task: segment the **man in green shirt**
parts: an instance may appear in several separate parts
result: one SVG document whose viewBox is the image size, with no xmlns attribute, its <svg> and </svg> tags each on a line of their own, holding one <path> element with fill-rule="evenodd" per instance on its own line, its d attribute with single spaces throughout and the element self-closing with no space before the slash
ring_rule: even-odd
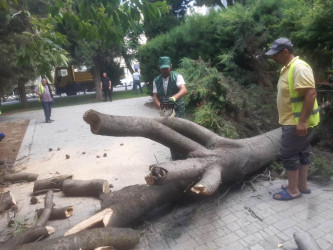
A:
<svg viewBox="0 0 333 250">
<path fill-rule="evenodd" d="M 153 84 L 153 95 L 155 104 L 160 108 L 161 103 L 163 98 L 167 98 L 171 101 L 176 103 L 178 107 L 176 111 L 176 117 L 185 118 L 185 106 L 183 97 L 187 94 L 187 91 L 183 77 L 179 74 L 170 70 L 172 70 L 172 66 L 170 58 L 165 56 L 159 58 L 159 66 L 161 74 L 154 79 Z"/>
</svg>

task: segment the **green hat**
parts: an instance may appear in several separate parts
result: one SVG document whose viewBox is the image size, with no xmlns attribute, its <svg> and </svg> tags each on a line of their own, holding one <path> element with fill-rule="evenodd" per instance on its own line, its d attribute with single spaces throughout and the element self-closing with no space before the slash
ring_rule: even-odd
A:
<svg viewBox="0 0 333 250">
<path fill-rule="evenodd" d="M 160 69 L 165 68 L 170 68 L 171 61 L 169 57 L 165 56 L 159 58 L 159 63 Z"/>
</svg>

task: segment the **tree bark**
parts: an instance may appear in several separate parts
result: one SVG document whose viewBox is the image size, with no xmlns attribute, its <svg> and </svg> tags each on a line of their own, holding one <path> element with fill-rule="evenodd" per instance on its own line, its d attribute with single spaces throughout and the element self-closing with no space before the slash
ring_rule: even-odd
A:
<svg viewBox="0 0 333 250">
<path fill-rule="evenodd" d="M 63 182 L 62 190 L 63 192 L 66 196 L 90 196 L 97 197 L 102 193 L 106 193 L 110 192 L 109 184 L 108 181 L 104 180 L 94 179 L 96 180 L 72 180 L 68 179 Z"/>
<path fill-rule="evenodd" d="M 24 109 L 28 107 L 28 103 L 26 95 L 25 84 L 27 80 L 25 79 L 19 79 L 18 81 L 18 85 L 19 97 L 21 104 Z"/>
<path fill-rule="evenodd" d="M 17 249 L 18 246 L 32 242 L 36 241 L 49 236 L 50 235 L 54 233 L 54 228 L 47 226 L 43 226 L 41 227 L 34 227 L 27 230 L 21 233 L 14 238 L 16 240 L 10 240 L 6 242 L 3 246 L 0 246 L 2 250 L 8 250 Z"/>
<path fill-rule="evenodd" d="M 23 245 L 17 248 L 17 250 L 56 250 L 60 249 L 64 250 L 83 249 L 92 249 L 103 246 L 111 246 L 118 250 L 122 250 L 134 248 L 138 244 L 140 237 L 140 231 L 130 229 L 126 228 L 117 228 L 108 227 L 104 228 L 97 228 L 85 231 L 72 235 L 55 239 Z"/>
<path fill-rule="evenodd" d="M 6 173 L 4 176 L 4 180 L 7 181 L 14 183 L 27 181 L 28 182 L 36 181 L 38 177 L 38 174 L 28 173 L 24 173 L 10 174 Z"/>
<path fill-rule="evenodd" d="M 102 60 L 100 56 L 97 56 L 93 58 L 93 60 L 94 68 L 93 73 L 95 85 L 96 99 L 100 100 L 101 98 L 102 100 L 102 91 L 100 87 L 101 77 L 101 62 Z"/>
<path fill-rule="evenodd" d="M 89 109 L 82 118 L 90 125 L 92 133 L 101 135 L 118 136 L 142 136 L 153 140 L 186 155 L 187 159 L 172 162 L 160 163 L 150 166 L 151 173 L 146 177 L 147 184 L 152 185 L 162 185 L 172 182 L 182 180 L 191 179 L 196 183 L 191 187 L 192 192 L 199 194 L 210 195 L 216 191 L 221 182 L 228 182 L 242 180 L 247 175 L 255 172 L 266 166 L 278 156 L 279 144 L 281 133 L 281 129 L 276 129 L 261 135 L 247 139 L 233 140 L 221 137 L 198 125 L 186 120 L 173 117 L 152 119 L 136 117 L 126 117 L 106 115 Z"/>
<path fill-rule="evenodd" d="M 64 180 L 71 179 L 72 179 L 72 175 L 61 175 L 59 176 L 46 179 L 38 180 L 34 182 L 33 193 L 34 195 L 38 195 L 43 193 L 47 193 L 49 189 L 50 190 L 58 191 L 62 189 L 62 187 Z"/>
<path fill-rule="evenodd" d="M 1 213 L 13 206 L 16 205 L 16 202 L 14 197 L 9 190 L 8 192 L 2 193 L 0 193 L 0 213 Z"/>
<path fill-rule="evenodd" d="M 176 182 L 161 186 L 134 185 L 126 187 L 118 191 L 106 194 L 100 196 L 102 209 L 108 208 L 112 209 L 112 215 L 107 225 L 113 227 L 124 227 L 129 226 L 133 223 L 143 218 L 144 215 L 166 203 L 173 203 L 181 198 L 184 194 L 183 190 L 187 187 L 185 182 Z"/>
<path fill-rule="evenodd" d="M 51 213 L 49 219 L 50 220 L 54 220 L 65 219 L 72 216 L 74 210 L 72 206 L 67 206 L 69 207 L 52 208 Z M 42 208 L 36 210 L 36 213 L 38 217 L 41 217 L 43 210 Z"/>
<path fill-rule="evenodd" d="M 44 199 L 44 208 L 42 212 L 40 217 L 38 219 L 35 225 L 36 226 L 44 226 L 47 222 L 50 216 L 53 206 L 53 197 L 54 195 L 52 190 L 49 190 Z"/>
</svg>

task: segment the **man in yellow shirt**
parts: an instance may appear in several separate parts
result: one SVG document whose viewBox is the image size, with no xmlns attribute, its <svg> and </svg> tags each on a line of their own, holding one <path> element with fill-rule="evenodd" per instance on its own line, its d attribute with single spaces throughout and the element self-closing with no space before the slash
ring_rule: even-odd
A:
<svg viewBox="0 0 333 250">
<path fill-rule="evenodd" d="M 293 45 L 289 39 L 285 38 L 280 38 L 274 41 L 270 49 L 266 54 L 272 57 L 275 62 L 284 66 L 281 71 L 277 87 L 278 91 L 277 98 L 277 105 L 279 116 L 279 122 L 282 126 L 282 131 L 280 151 L 280 158 L 287 172 L 288 180 L 288 185 L 282 185 L 282 191 L 272 195 L 275 200 L 289 200 L 299 198 L 304 194 L 309 194 L 312 190 L 308 188 L 307 181 L 308 172 L 311 161 L 311 147 L 308 138 L 311 128 L 316 126 L 319 121 L 319 111 L 316 100 L 316 93 L 313 73 L 311 67 L 306 63 L 293 55 Z"/>
</svg>

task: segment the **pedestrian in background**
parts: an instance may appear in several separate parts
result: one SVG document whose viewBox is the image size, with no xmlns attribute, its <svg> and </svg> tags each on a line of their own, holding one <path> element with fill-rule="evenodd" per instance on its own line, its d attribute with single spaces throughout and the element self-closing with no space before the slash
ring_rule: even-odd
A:
<svg viewBox="0 0 333 250">
<path fill-rule="evenodd" d="M 42 82 L 35 88 L 34 92 L 39 96 L 38 101 L 39 102 L 41 102 L 44 110 L 45 120 L 46 123 L 50 123 L 54 121 L 54 120 L 51 119 L 51 107 L 54 101 L 52 93 L 49 85 L 46 78 L 44 77 L 42 77 Z"/>
<path fill-rule="evenodd" d="M 138 69 L 135 69 L 135 71 L 132 76 L 133 76 L 133 88 L 135 91 L 137 95 L 138 92 L 137 87 L 139 87 L 141 93 L 143 93 L 140 82 L 140 78 L 141 76 L 139 72 L 138 73 Z"/>
<path fill-rule="evenodd" d="M 100 85 L 100 89 L 102 89 L 104 95 L 104 99 L 105 103 L 107 100 L 108 95 L 112 103 L 112 85 L 111 81 L 107 76 L 106 72 L 103 72 L 103 75 L 101 79 Z"/>
<path fill-rule="evenodd" d="M 294 56 L 293 51 L 293 45 L 289 39 L 285 38 L 280 38 L 274 41 L 270 49 L 266 54 L 272 57 L 275 62 L 284 66 L 281 71 L 278 83 L 277 105 L 279 116 L 279 122 L 282 126 L 282 130 L 280 150 L 280 158 L 287 173 L 288 181 L 288 185 L 282 185 L 282 190 L 272 196 L 277 200 L 290 200 L 298 198 L 305 194 L 311 193 L 311 189 L 308 188 L 307 181 L 308 172 L 311 162 L 311 147 L 308 138 L 312 128 L 318 125 L 319 121 L 319 110 L 316 98 L 315 82 L 312 69 L 307 63 Z"/>
</svg>

